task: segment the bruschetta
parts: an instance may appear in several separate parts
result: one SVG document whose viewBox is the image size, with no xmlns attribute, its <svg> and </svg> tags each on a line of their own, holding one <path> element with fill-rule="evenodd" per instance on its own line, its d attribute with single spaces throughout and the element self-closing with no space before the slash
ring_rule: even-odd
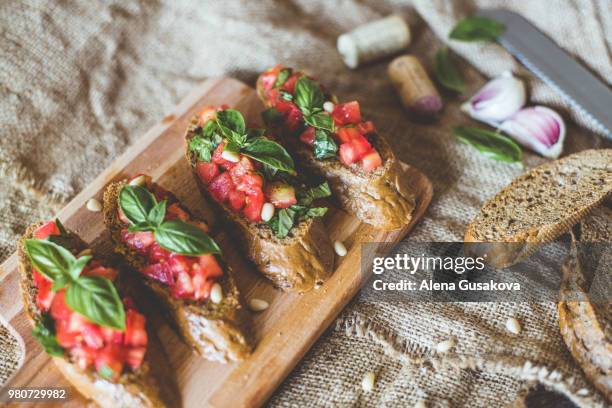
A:
<svg viewBox="0 0 612 408">
<path fill-rule="evenodd" d="M 139 175 L 132 178 L 112 183 L 105 188 L 103 207 L 105 223 L 115 247 L 115 251 L 135 270 L 156 298 L 170 321 L 184 340 L 197 353 L 208 360 L 221 362 L 240 361 L 249 355 L 252 347 L 243 331 L 239 311 L 241 303 L 231 268 L 223 262 L 221 251 L 214 239 L 209 236 L 207 224 L 194 218 L 174 195 L 153 182 L 149 176 Z"/>
<path fill-rule="evenodd" d="M 316 200 L 329 196 L 331 192 L 326 182 L 312 187 L 297 176 L 292 158 L 282 146 L 265 136 L 263 130 L 246 128 L 243 116 L 236 110 L 217 107 L 206 107 L 191 123 L 186 133 L 186 156 L 201 191 L 223 214 L 246 256 L 253 261 L 257 268 L 279 288 L 290 291 L 305 292 L 324 282 L 332 272 L 334 260 L 332 244 L 320 218 L 328 208 L 315 205 Z"/>
<path fill-rule="evenodd" d="M 92 256 L 92 252 L 78 236 L 65 230 L 57 220 L 30 226 L 20 241 L 18 247 L 19 268 L 21 277 L 20 284 L 25 310 L 33 326 L 33 335 L 66 378 L 87 398 L 104 407 L 165 407 L 176 398 L 175 388 L 170 387 L 167 365 L 164 356 L 151 351 L 151 340 L 155 338 L 147 332 L 145 316 L 139 312 L 131 298 L 121 296 L 122 292 L 118 280 L 118 271 Z"/>
<path fill-rule="evenodd" d="M 387 142 L 377 131 L 372 122 L 363 120 L 358 102 L 337 103 L 336 97 L 325 91 L 323 87 L 313 79 L 299 71 L 278 65 L 260 74 L 256 85 L 258 95 L 268 109 L 262 114 L 267 126 L 296 157 L 298 162 L 309 172 L 327 179 L 334 195 L 343 209 L 357 217 L 362 221 L 382 230 L 393 230 L 401 228 L 410 222 L 415 205 L 414 195 L 400 171 L 399 163 Z"/>
</svg>

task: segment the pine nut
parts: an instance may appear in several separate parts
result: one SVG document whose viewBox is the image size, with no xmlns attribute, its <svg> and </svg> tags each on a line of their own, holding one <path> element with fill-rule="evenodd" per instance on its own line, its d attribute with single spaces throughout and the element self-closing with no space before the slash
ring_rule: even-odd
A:
<svg viewBox="0 0 612 408">
<path fill-rule="evenodd" d="M 344 244 L 340 241 L 335 241 L 334 244 L 334 249 L 337 255 L 341 257 L 345 256 L 347 254 L 347 250 Z"/>
<path fill-rule="evenodd" d="M 439 353 L 446 353 L 456 345 L 454 338 L 453 338 L 439 342 L 436 346 L 436 351 Z"/>
<path fill-rule="evenodd" d="M 266 222 L 273 218 L 275 212 L 275 208 L 273 204 L 269 203 L 264 203 L 262 207 L 261 216 L 262 220 Z"/>
<path fill-rule="evenodd" d="M 211 289 L 210 298 L 213 303 L 218 304 L 223 300 L 223 293 L 221 285 L 218 283 L 214 283 Z"/>
<path fill-rule="evenodd" d="M 144 175 L 139 175 L 130 181 L 128 184 L 132 186 L 142 186 L 146 181 L 146 176 Z"/>
<path fill-rule="evenodd" d="M 516 318 L 512 317 L 508 318 L 505 324 L 507 330 L 511 333 L 515 334 L 519 334 L 521 331 L 521 326 L 519 322 Z"/>
<path fill-rule="evenodd" d="M 323 108 L 326 112 L 331 113 L 332 113 L 335 107 L 334 103 L 330 101 L 326 101 L 323 105 Z"/>
<path fill-rule="evenodd" d="M 371 392 L 373 390 L 375 383 L 376 378 L 375 373 L 371 372 L 367 372 L 364 376 L 361 383 L 362 387 L 363 390 L 367 393 Z"/>
<path fill-rule="evenodd" d="M 427 408 L 427 404 L 423 400 L 419 400 L 414 406 L 414 408 Z"/>
<path fill-rule="evenodd" d="M 222 158 L 228 161 L 236 163 L 240 161 L 240 156 L 238 153 L 226 150 L 224 150 L 221 155 Z"/>
<path fill-rule="evenodd" d="M 269 303 L 266 301 L 261 299 L 255 298 L 249 300 L 249 307 L 252 311 L 257 312 L 263 311 L 267 309 L 269 307 Z"/>
<path fill-rule="evenodd" d="M 99 212 L 102 210 L 102 206 L 100 202 L 97 200 L 93 198 L 92 198 L 88 200 L 86 204 L 86 208 L 90 211 L 95 212 Z"/>
<path fill-rule="evenodd" d="M 79 258 L 79 257 L 92 255 L 92 253 L 93 253 L 91 248 L 86 248 L 78 253 L 76 257 Z"/>
</svg>

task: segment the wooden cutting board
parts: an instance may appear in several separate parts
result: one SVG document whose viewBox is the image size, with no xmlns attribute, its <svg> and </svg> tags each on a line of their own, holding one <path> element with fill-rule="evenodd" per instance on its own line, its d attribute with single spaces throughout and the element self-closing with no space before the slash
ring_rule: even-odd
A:
<svg viewBox="0 0 612 408">
<path fill-rule="evenodd" d="M 432 197 L 432 185 L 426 176 L 413 167 L 403 165 L 406 177 L 417 194 L 417 206 L 412 223 L 402 229 L 391 232 L 378 231 L 339 210 L 331 209 L 325 220 L 331 239 L 343 241 L 349 250 L 347 256 L 337 259 L 333 276 L 319 289 L 302 295 L 284 293 L 275 289 L 264 279 L 225 242 L 224 249 L 225 257 L 236 272 L 239 285 L 244 299 L 258 298 L 267 300 L 271 305 L 265 312 L 250 314 L 250 330 L 257 345 L 253 355 L 242 363 L 223 365 L 209 362 L 192 354 L 165 323 L 154 317 L 152 321 L 175 375 L 182 397 L 175 406 L 253 407 L 263 404 L 360 288 L 369 275 L 359 272 L 362 257 L 368 265 L 376 252 L 384 251 L 403 238 L 423 215 Z M 205 106 L 227 104 L 243 112 L 248 123 L 257 124 L 263 107 L 256 97 L 254 89 L 234 79 L 220 78 L 205 81 L 175 108 L 174 112 L 152 128 L 66 206 L 58 215 L 62 222 L 103 254 L 110 250 L 109 239 L 104 229 L 102 214 L 88 211 L 84 205 L 91 196 L 101 200 L 103 187 L 113 180 L 137 173 L 148 173 L 163 186 L 172 191 L 195 213 L 214 223 L 214 216 L 200 196 L 184 156 L 183 133 L 191 117 Z M 0 274 L 0 312 L 22 338 L 25 355 L 23 362 L 7 387 L 71 387 L 31 335 L 31 328 L 22 308 L 18 285 L 17 257 L 14 253 L 3 265 Z M 61 406 L 83 406 L 87 402 L 72 388 L 69 401 Z M 361 251 L 361 242 L 381 242 L 377 249 L 369 247 L 367 253 Z"/>
</svg>

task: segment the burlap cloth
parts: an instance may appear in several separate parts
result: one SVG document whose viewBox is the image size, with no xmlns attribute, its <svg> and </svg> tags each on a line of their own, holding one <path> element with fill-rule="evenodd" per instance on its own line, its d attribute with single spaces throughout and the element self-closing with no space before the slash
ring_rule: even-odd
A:
<svg viewBox="0 0 612 408">
<path fill-rule="evenodd" d="M 612 33 L 612 9 L 608 0 L 504 1 L 356 1 L 264 1 L 170 2 L 121 0 L 105 2 L 0 2 L 0 112 L 2 135 L 0 142 L 0 258 L 5 259 L 14 248 L 15 239 L 30 222 L 50 217 L 181 99 L 198 82 L 209 76 L 228 75 L 253 83 L 257 73 L 276 62 L 307 68 L 345 100 L 360 99 L 365 116 L 372 118 L 403 159 L 426 172 L 435 185 L 435 197 L 427 215 L 409 239 L 424 241 L 461 240 L 465 226 L 484 201 L 524 170 L 519 166 L 490 161 L 452 139 L 450 127 L 472 122 L 458 111 L 459 99 L 448 98 L 443 118 L 433 125 L 415 124 L 405 117 L 386 75 L 387 60 L 349 72 L 336 54 L 335 39 L 341 33 L 361 23 L 395 12 L 403 14 L 412 26 L 413 42 L 409 50 L 430 66 L 431 57 L 457 19 L 470 13 L 479 5 L 508 7 L 522 13 L 605 81 L 612 78 L 610 56 Z M 555 304 L 391 304 L 354 301 L 315 346 L 270 400 L 272 406 L 409 406 L 422 399 L 432 406 L 502 406 L 512 404 L 536 382 L 561 392 L 580 406 L 605 405 L 602 399 L 586 381 L 568 353 L 558 332 Z M 466 61 L 461 63 L 469 85 L 469 96 L 489 77 L 510 68 L 528 81 L 531 99 L 558 108 L 569 122 L 566 152 L 602 145 L 600 138 L 574 124 L 590 125 L 575 112 L 570 111 L 559 97 L 519 65 L 498 45 L 449 43 Z M 18 359 L 16 344 L 5 330 L 0 341 L 0 378 L 6 380 Z M 458 340 L 456 351 L 444 359 L 433 358 L 435 343 L 452 336 Z M 510 315 L 516 315 L 525 327 L 520 336 L 508 336 L 503 324 Z M 359 384 L 365 371 L 377 372 L 376 390 L 366 395 Z M 542 159 L 527 153 L 525 163 L 532 167 Z"/>
</svg>

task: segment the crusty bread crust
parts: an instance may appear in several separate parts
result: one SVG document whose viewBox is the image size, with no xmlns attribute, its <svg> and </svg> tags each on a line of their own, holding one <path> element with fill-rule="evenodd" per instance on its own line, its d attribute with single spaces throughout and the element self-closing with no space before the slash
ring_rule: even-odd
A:
<svg viewBox="0 0 612 408">
<path fill-rule="evenodd" d="M 603 303 L 592 303 L 589 299 L 589 294 L 585 286 L 585 277 L 582 270 L 582 257 L 578 248 L 574 247 L 570 257 L 563 266 L 563 279 L 560 293 L 561 299 L 558 305 L 560 331 L 569 350 L 574 358 L 582 368 L 586 376 L 607 399 L 612 403 L 612 313 L 609 302 Z M 574 235 L 581 243 L 588 242 L 612 242 L 612 210 L 602 206 L 594 211 L 592 216 L 585 218 L 574 230 Z"/>
<path fill-rule="evenodd" d="M 551 241 L 568 230 L 581 219 L 588 214 L 612 193 L 612 149 L 607 149 L 584 151 L 541 165 L 518 177 L 491 199 L 486 202 L 480 211 L 467 227 L 464 238 L 465 242 L 486 242 L 488 262 L 497 267 L 506 267 L 518 262 L 535 251 L 542 243 Z"/>
<path fill-rule="evenodd" d="M 322 160 L 315 159 L 311 148 L 298 141 L 296 137 L 280 134 L 283 144 L 297 156 L 298 164 L 311 174 L 327 179 L 334 195 L 341 207 L 346 211 L 354 215 L 364 222 L 382 230 L 395 230 L 403 227 L 410 223 L 415 206 L 415 196 L 403 177 L 399 163 L 387 141 L 380 134 L 374 134 L 369 136 L 371 142 L 380 155 L 383 162 L 382 166 L 372 172 L 366 172 L 357 164 L 346 166 L 336 159 Z M 257 82 L 257 94 L 264 104 L 269 107 L 269 102 L 266 97 L 260 76 Z"/>
<path fill-rule="evenodd" d="M 151 279 L 143 278 L 142 280 L 146 286 L 156 298 L 170 321 L 184 340 L 200 355 L 212 361 L 224 362 L 244 360 L 251 353 L 252 347 L 240 326 L 238 310 L 241 306 L 239 293 L 234 281 L 233 272 L 228 265 L 223 265 L 225 273 L 220 282 L 223 289 L 223 299 L 218 305 L 208 300 L 199 302 L 183 299 L 177 299 L 171 295 L 167 287 L 160 283 Z M 104 191 L 103 208 L 106 227 L 109 231 L 117 253 L 122 255 L 126 262 L 135 270 L 147 264 L 144 256 L 131 250 L 121 239 L 121 230 L 125 227 L 119 219 L 118 214 L 118 199 L 120 191 L 126 185 L 127 179 L 109 184 Z M 169 201 L 177 201 L 173 198 Z"/>
<path fill-rule="evenodd" d="M 206 198 L 232 226 L 230 229 L 248 258 L 253 261 L 259 271 L 272 281 L 275 286 L 288 291 L 305 292 L 324 282 L 330 275 L 333 269 L 334 259 L 331 241 L 320 218 L 311 218 L 303 221 L 293 229 L 291 235 L 283 239 L 276 238 L 269 227 L 265 225 L 254 224 L 225 206 L 220 204 L 209 194 L 208 190 L 197 175 L 196 168 L 196 157 L 186 148 L 186 157 L 192 169 L 194 178 L 201 192 Z M 187 145 L 198 126 L 198 118 L 194 117 L 187 131 L 185 137 Z"/>
<path fill-rule="evenodd" d="M 52 357 L 53 362 L 63 374 L 85 398 L 95 401 L 99 405 L 103 407 L 162 407 L 171 406 L 170 401 L 175 401 L 179 398 L 170 381 L 160 381 L 168 376 L 160 374 L 162 370 L 167 370 L 167 361 L 160 362 L 163 358 L 152 351 L 151 347 L 147 347 L 144 361 L 140 368 L 134 373 L 124 373 L 117 382 L 107 380 L 91 370 L 85 371 L 81 370 L 66 357 Z M 35 304 L 37 290 L 33 282 L 33 268 L 26 254 L 24 241 L 33 237 L 33 233 L 43 224 L 39 223 L 29 227 L 19 242 L 17 251 L 18 253 L 21 291 L 26 313 L 33 326 L 37 325 L 43 317 Z M 71 251 L 77 253 L 86 248 L 86 244 L 74 234 L 70 233 L 74 245 Z M 149 339 L 155 338 L 149 330 Z"/>
</svg>

